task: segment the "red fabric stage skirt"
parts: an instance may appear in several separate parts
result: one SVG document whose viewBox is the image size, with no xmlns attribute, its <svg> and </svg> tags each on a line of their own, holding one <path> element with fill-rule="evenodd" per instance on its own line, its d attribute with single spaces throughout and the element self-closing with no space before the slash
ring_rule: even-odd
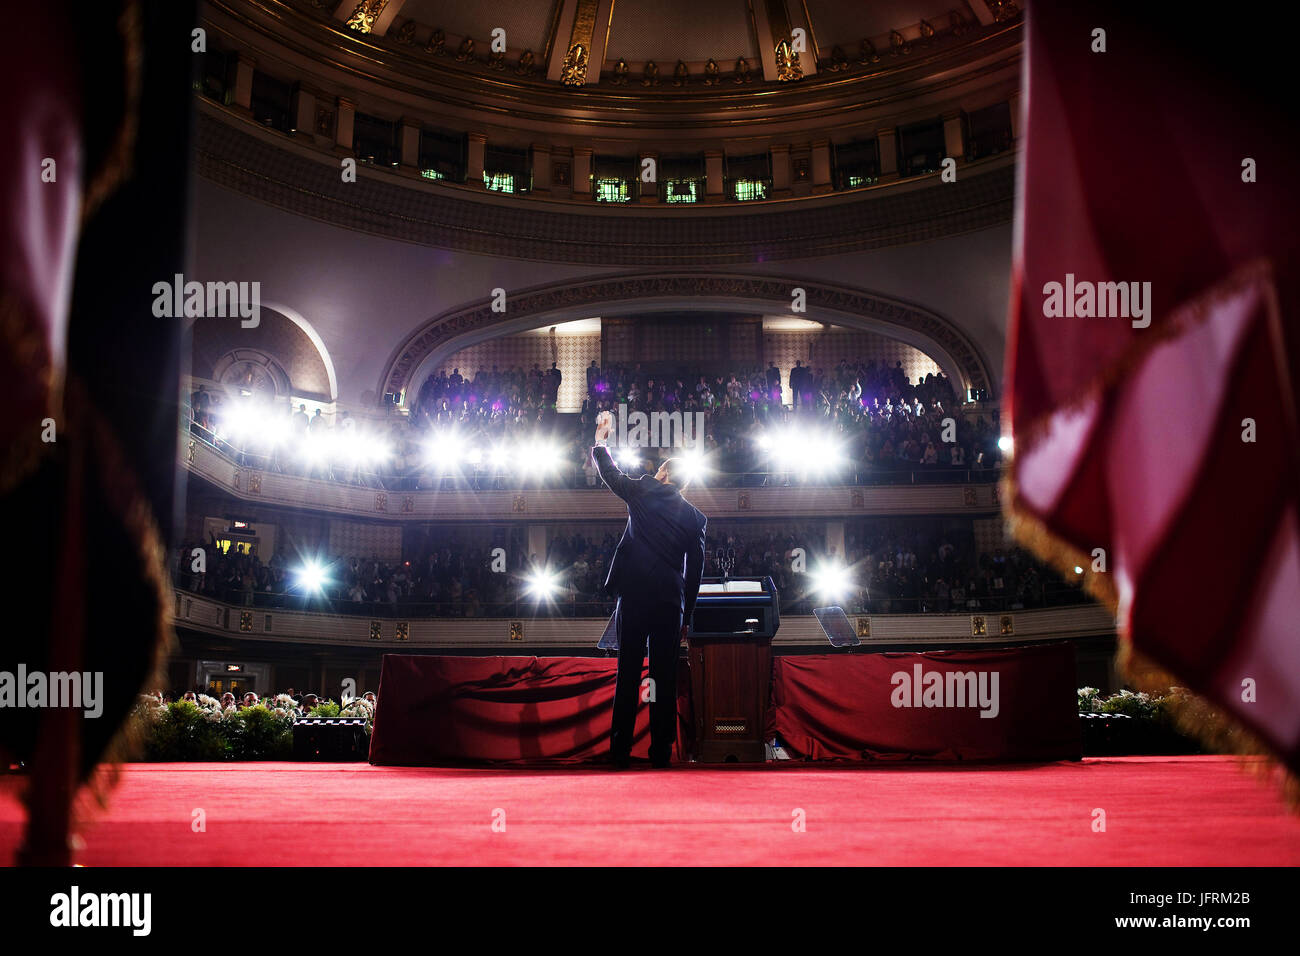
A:
<svg viewBox="0 0 1300 956">
<path fill-rule="evenodd" d="M 793 758 L 819 760 L 1050 760 L 1080 757 L 1073 647 L 1067 643 L 986 650 L 786 656 L 775 657 L 768 737 L 776 736 Z M 584 763 L 607 757 L 617 661 L 613 658 L 564 658 L 385 655 L 369 761 L 382 765 L 431 765 L 465 763 Z M 677 686 L 679 725 L 677 760 L 690 751 L 692 732 L 690 681 L 683 660 Z M 642 703 L 638 711 L 632 756 L 646 758 L 649 741 L 648 704 Z"/>
<path fill-rule="evenodd" d="M 608 756 L 617 664 L 616 658 L 555 657 L 551 658 L 384 655 L 369 761 L 381 765 L 431 765 L 470 762 L 515 763 L 578 763 L 602 760 Z M 632 757 L 649 758 L 649 704 L 642 702 L 637 711 Z M 678 677 L 679 741 L 682 737 L 681 719 L 689 716 L 689 677 L 683 660 Z"/>
<path fill-rule="evenodd" d="M 776 657 L 768 736 L 777 736 L 791 757 L 819 760 L 900 760 L 911 759 L 1010 761 L 1076 759 L 1082 756 L 1073 644 L 1059 643 L 996 649 Z"/>
</svg>

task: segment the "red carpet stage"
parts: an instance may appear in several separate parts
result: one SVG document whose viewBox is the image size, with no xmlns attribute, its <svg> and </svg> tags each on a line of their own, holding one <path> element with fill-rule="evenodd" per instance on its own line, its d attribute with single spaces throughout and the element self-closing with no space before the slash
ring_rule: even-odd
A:
<svg viewBox="0 0 1300 956">
<path fill-rule="evenodd" d="M 1300 865 L 1300 820 L 1287 815 L 1275 781 L 1259 781 L 1228 757 L 1102 758 L 1016 766 L 914 764 L 818 765 L 609 770 L 593 768 L 396 768 L 351 764 L 246 763 L 128 765 L 108 807 L 80 831 L 86 845 L 78 860 L 90 866 L 146 865 L 202 866 L 504 864 L 693 865 Z M 11 865 L 20 830 L 21 809 L 6 789 L 0 796 L 0 861 Z M 1100 807 L 1106 813 L 1106 832 L 1092 832 L 1093 812 Z M 193 832 L 194 810 L 204 810 L 207 831 Z M 806 814 L 806 832 L 791 830 L 796 809 Z M 496 811 L 504 812 L 505 832 L 491 829 Z"/>
<path fill-rule="evenodd" d="M 995 649 L 779 657 L 775 659 L 766 740 L 777 736 L 793 757 L 821 760 L 913 759 L 1015 761 L 1077 758 L 1081 753 L 1072 644 L 1059 643 Z M 583 763 L 606 757 L 617 661 L 611 658 L 456 657 L 385 654 L 370 759 L 378 765 L 430 766 L 470 762 L 511 763 Z M 692 744 L 690 682 L 684 662 L 678 680 L 679 760 Z M 639 707 L 633 756 L 645 757 L 648 744 L 648 705 Z"/>
</svg>

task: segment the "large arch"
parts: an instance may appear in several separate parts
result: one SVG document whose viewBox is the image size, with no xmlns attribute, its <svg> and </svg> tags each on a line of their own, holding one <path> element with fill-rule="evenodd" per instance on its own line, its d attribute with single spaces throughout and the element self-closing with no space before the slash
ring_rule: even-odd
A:
<svg viewBox="0 0 1300 956">
<path fill-rule="evenodd" d="M 261 302 L 257 325 L 245 328 L 236 320 L 198 317 L 191 326 L 192 372 L 204 378 L 217 379 L 225 366 L 232 360 L 250 359 L 267 368 L 273 378 L 284 378 L 277 386 L 277 391 L 291 390 L 295 394 L 327 402 L 337 400 L 337 377 L 329 352 L 319 334 L 301 314 L 281 302 Z"/>
<path fill-rule="evenodd" d="M 460 349 L 504 335 L 591 316 L 623 312 L 634 304 L 637 312 L 715 310 L 789 314 L 794 288 L 804 289 L 807 310 L 797 317 L 875 332 L 908 343 L 930 355 L 962 395 L 972 388 L 996 394 L 988 363 L 971 338 L 954 321 L 921 305 L 870 291 L 793 278 L 690 272 L 632 274 L 573 280 L 517 291 L 507 298 L 506 312 L 493 312 L 490 298 L 456 307 L 430 319 L 403 340 L 386 361 L 376 395 L 399 394 L 417 380 L 420 368 L 436 364 Z"/>
</svg>

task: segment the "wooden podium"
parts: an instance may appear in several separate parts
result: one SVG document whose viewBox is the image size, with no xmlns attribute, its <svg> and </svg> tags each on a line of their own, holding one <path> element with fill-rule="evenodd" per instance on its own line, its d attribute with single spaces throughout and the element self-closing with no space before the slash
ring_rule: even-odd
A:
<svg viewBox="0 0 1300 956">
<path fill-rule="evenodd" d="M 770 577 L 733 579 L 703 579 L 689 634 L 689 662 L 695 729 L 695 760 L 706 763 L 766 761 L 765 739 L 772 666 L 771 641 L 779 625 L 778 595 Z"/>
</svg>

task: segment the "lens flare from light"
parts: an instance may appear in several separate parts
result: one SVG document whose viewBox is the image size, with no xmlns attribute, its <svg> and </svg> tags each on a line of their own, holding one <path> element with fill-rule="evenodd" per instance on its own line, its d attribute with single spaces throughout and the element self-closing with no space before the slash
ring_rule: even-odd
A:
<svg viewBox="0 0 1300 956">
<path fill-rule="evenodd" d="M 703 479 L 710 471 L 703 450 L 699 448 L 693 448 L 687 450 L 679 456 L 684 473 L 683 477 L 686 482 L 697 482 Z"/>
<path fill-rule="evenodd" d="M 543 569 L 532 573 L 526 578 L 524 592 L 537 600 L 547 600 L 554 596 L 560 589 L 559 576 L 548 569 Z"/>
<path fill-rule="evenodd" d="M 300 588 L 309 593 L 320 593 L 328 582 L 327 570 L 317 562 L 309 560 L 298 570 L 297 577 Z"/>
<path fill-rule="evenodd" d="M 769 438 L 766 434 L 760 441 L 761 447 L 765 438 L 770 459 L 777 470 L 816 475 L 834 472 L 844 463 L 844 452 L 839 440 L 831 433 L 786 429 Z"/>
<path fill-rule="evenodd" d="M 827 564 L 819 567 L 812 575 L 814 589 L 825 600 L 836 602 L 841 601 L 847 596 L 853 585 L 851 573 L 849 569 L 843 565 Z"/>
</svg>

